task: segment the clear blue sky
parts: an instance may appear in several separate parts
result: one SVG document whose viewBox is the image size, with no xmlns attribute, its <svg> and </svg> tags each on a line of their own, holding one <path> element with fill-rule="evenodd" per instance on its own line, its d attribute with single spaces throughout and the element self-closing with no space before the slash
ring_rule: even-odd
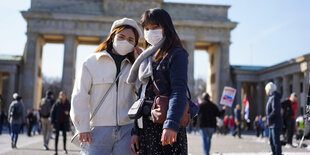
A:
<svg viewBox="0 0 310 155">
<path fill-rule="evenodd" d="M 231 5 L 229 12 L 229 18 L 233 21 L 238 22 L 237 27 L 231 32 L 230 63 L 234 65 L 260 65 L 267 66 L 279 63 L 286 60 L 306 54 L 310 53 L 310 0 L 304 0 L 251 0 L 191 0 L 190 3 L 207 4 L 218 4 Z M 9 1 L 2 1 L 0 7 L 0 40 L 1 44 L 0 49 L 0 54 L 22 55 L 26 41 L 26 23 L 19 11 L 26 10 L 30 7 L 30 0 L 11 0 Z M 63 45 L 59 44 L 47 44 L 44 46 L 43 61 L 43 74 L 52 77 L 61 77 L 62 73 L 63 55 Z M 208 56 L 205 52 L 197 51 L 195 54 L 195 78 L 201 77 L 205 77 L 207 72 L 206 68 Z M 89 54 L 95 50 L 96 46 L 89 46 L 81 45 L 78 47 L 77 60 L 77 71 L 82 60 Z M 178 2 L 187 3 L 187 0 L 165 0 L 168 2 Z"/>
</svg>

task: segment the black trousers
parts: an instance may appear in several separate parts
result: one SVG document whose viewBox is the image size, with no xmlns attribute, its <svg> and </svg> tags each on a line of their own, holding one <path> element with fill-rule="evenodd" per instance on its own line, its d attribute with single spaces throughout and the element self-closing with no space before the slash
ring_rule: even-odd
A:
<svg viewBox="0 0 310 155">
<path fill-rule="evenodd" d="M 237 136 L 235 135 L 238 134 L 238 137 L 241 138 L 241 125 L 239 124 L 240 125 L 236 125 L 235 132 L 234 130 L 233 136 Z"/>
<path fill-rule="evenodd" d="M 287 144 L 293 145 L 292 144 L 292 142 L 295 129 L 295 119 L 290 119 L 292 118 L 286 120 L 287 125 L 286 128 L 287 128 L 286 131 L 286 138 L 287 138 L 286 140 Z"/>
<path fill-rule="evenodd" d="M 260 127 L 257 127 L 256 130 L 256 136 L 259 137 L 260 135 L 261 130 Z"/>
<path fill-rule="evenodd" d="M 64 123 L 60 123 L 59 127 L 60 128 L 56 129 L 56 133 L 54 134 L 56 134 L 55 139 L 55 152 L 59 151 L 58 150 L 58 146 L 59 132 L 62 131 L 63 137 L 63 147 L 65 151 L 66 149 L 66 131 L 64 125 Z"/>
<path fill-rule="evenodd" d="M 28 125 L 28 129 L 27 134 L 29 136 L 31 136 L 32 129 L 34 124 L 33 123 L 29 123 Z"/>
</svg>

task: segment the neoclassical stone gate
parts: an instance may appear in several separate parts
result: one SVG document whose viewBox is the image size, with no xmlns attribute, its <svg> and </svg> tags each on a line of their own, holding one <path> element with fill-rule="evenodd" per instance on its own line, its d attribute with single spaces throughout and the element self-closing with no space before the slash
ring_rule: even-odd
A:
<svg viewBox="0 0 310 155">
<path fill-rule="evenodd" d="M 31 0 L 31 7 L 26 11 L 22 11 L 23 16 L 27 22 L 27 41 L 24 56 L 23 67 L 22 94 L 27 108 L 37 107 L 41 97 L 42 81 L 41 69 L 42 67 L 42 50 L 45 43 L 64 43 L 64 58 L 62 84 L 64 90 L 69 94 L 71 94 L 75 77 L 75 70 L 77 46 L 81 44 L 92 45 L 98 45 L 108 34 L 113 21 L 125 17 L 135 18 L 138 22 L 142 13 L 146 10 L 152 8 L 162 8 L 168 11 L 172 17 L 175 26 L 184 46 L 189 53 L 189 70 L 188 75 L 190 88 L 193 93 L 194 82 L 193 65 L 193 53 L 195 49 L 206 50 L 209 54 L 210 64 L 204 68 L 210 72 L 207 78 L 207 91 L 211 94 L 214 101 L 218 101 L 222 90 L 225 85 L 232 85 L 230 74 L 229 54 L 230 38 L 230 31 L 235 28 L 237 23 L 230 21 L 227 15 L 229 6 L 172 3 L 167 3 L 162 0 L 65 0 Z"/>
</svg>

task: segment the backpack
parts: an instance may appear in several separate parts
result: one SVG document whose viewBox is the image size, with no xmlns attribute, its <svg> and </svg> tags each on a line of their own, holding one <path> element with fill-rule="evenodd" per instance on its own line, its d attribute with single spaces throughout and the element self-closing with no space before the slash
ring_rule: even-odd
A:
<svg viewBox="0 0 310 155">
<path fill-rule="evenodd" d="M 14 104 L 10 112 L 10 117 L 14 119 L 14 120 L 18 119 L 21 115 L 20 105 L 18 104 Z"/>
<path fill-rule="evenodd" d="M 281 107 L 282 108 L 281 110 L 282 116 L 284 119 L 291 118 L 289 117 L 294 116 L 294 114 L 293 110 L 291 106 L 291 102 L 290 100 L 286 100 L 281 103 Z"/>
<path fill-rule="evenodd" d="M 42 117 L 46 117 L 45 118 L 50 116 L 50 112 L 52 107 L 51 103 L 49 99 L 44 98 L 41 100 L 40 109 L 40 114 Z"/>
</svg>

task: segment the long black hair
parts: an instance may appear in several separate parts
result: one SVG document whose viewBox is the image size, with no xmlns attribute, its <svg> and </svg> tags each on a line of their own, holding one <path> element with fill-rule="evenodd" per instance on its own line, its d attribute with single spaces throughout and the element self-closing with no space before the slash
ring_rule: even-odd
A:
<svg viewBox="0 0 310 155">
<path fill-rule="evenodd" d="M 184 49 L 179 38 L 179 37 L 176 32 L 171 18 L 168 12 L 163 9 L 157 8 L 153 8 L 155 9 L 150 9 L 144 12 L 141 18 L 141 23 L 143 28 L 143 30 L 146 25 L 157 25 L 162 27 L 166 38 L 161 48 L 156 52 L 155 57 L 155 62 L 156 62 L 166 56 L 173 48 L 178 47 Z M 146 46 L 149 46 L 148 42 L 147 44 L 146 42 Z"/>
</svg>

